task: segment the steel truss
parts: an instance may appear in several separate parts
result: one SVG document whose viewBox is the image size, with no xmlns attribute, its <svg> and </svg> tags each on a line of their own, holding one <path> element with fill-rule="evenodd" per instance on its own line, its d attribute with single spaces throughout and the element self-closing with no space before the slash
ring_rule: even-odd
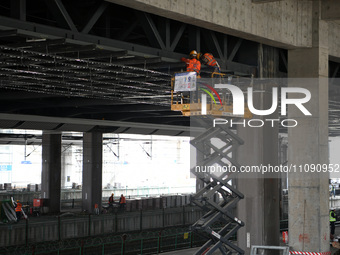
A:
<svg viewBox="0 0 340 255">
<path fill-rule="evenodd" d="M 207 130 L 193 139 L 191 143 L 197 150 L 203 154 L 203 160 L 197 163 L 197 165 L 190 170 L 200 180 L 204 182 L 205 186 L 192 197 L 192 202 L 206 212 L 196 223 L 192 225 L 192 230 L 205 235 L 209 240 L 194 254 L 199 255 L 207 255 L 212 254 L 219 249 L 222 254 L 244 254 L 244 251 L 234 244 L 230 239 L 234 237 L 236 233 L 244 224 L 241 220 L 234 216 L 232 211 L 240 200 L 244 198 L 243 194 L 234 187 L 228 183 L 231 179 L 231 171 L 221 171 L 220 176 L 208 170 L 217 165 L 222 169 L 230 169 L 232 165 L 234 169 L 239 169 L 240 166 L 235 159 L 232 153 L 236 147 L 243 144 L 243 140 L 224 125 L 217 125 L 213 128 L 212 121 L 212 117 L 205 116 L 195 117 L 195 119 L 200 125 L 207 128 Z M 222 222 L 224 226 L 217 232 L 213 231 L 212 226 L 218 222 Z M 223 145 L 219 147 L 213 144 L 212 138 L 220 140 Z M 224 199 L 219 202 L 216 196 L 220 196 Z"/>
<path fill-rule="evenodd" d="M 172 66 L 172 61 L 177 61 L 193 49 L 212 52 L 221 64 L 222 68 L 226 68 L 246 74 L 254 73 L 256 67 L 249 64 L 238 62 L 236 56 L 240 49 L 241 44 L 247 48 L 252 48 L 252 55 L 256 62 L 257 43 L 252 47 L 246 46 L 243 39 L 233 37 L 220 33 L 148 13 L 128 8 L 101 0 L 95 1 L 84 1 L 80 4 L 73 1 L 51 0 L 45 0 L 43 4 L 37 5 L 25 0 L 14 0 L 0 7 L 0 26 L 2 30 L 15 30 L 20 34 L 34 38 L 41 38 L 41 34 L 48 38 L 65 38 L 69 43 L 90 44 L 95 44 L 110 50 L 126 50 L 136 57 L 132 65 L 139 65 L 138 62 L 143 60 L 142 64 L 148 68 L 157 69 Z M 125 59 L 121 59 L 116 61 L 124 63 Z M 85 15 L 79 15 L 80 9 Z M 165 64 L 162 60 L 170 61 Z M 136 56 L 144 56 L 142 58 Z"/>
</svg>

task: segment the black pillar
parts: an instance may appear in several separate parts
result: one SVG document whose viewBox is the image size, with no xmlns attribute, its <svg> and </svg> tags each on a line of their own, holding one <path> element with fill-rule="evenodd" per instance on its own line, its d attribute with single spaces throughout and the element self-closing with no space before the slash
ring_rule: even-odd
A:
<svg viewBox="0 0 340 255">
<path fill-rule="evenodd" d="M 41 194 L 42 198 L 46 198 L 49 199 L 48 204 L 48 212 L 60 212 L 60 204 L 61 182 L 61 145 L 62 137 L 61 133 L 55 133 L 43 132 L 42 139 L 42 173 Z"/>
<path fill-rule="evenodd" d="M 98 207 L 101 208 L 102 192 L 102 133 L 96 132 L 91 132 L 89 133 L 84 133 L 83 140 L 83 179 L 82 196 L 82 200 L 83 210 L 87 210 L 90 213 L 94 211 L 95 204 L 98 204 Z"/>
</svg>

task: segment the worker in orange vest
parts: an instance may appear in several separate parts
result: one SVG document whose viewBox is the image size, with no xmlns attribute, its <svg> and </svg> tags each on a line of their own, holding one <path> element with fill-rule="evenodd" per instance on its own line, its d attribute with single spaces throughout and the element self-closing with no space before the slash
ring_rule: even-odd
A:
<svg viewBox="0 0 340 255">
<path fill-rule="evenodd" d="M 112 194 L 109 198 L 109 204 L 111 207 L 114 203 L 114 193 L 112 193 Z"/>
<path fill-rule="evenodd" d="M 185 71 L 190 72 L 195 72 L 197 73 L 197 77 L 199 77 L 201 68 L 201 64 L 200 61 L 197 60 L 197 53 L 194 49 L 193 51 L 191 51 L 189 55 L 191 57 L 188 59 L 183 57 L 182 56 L 181 61 L 186 63 L 187 70 Z"/>
<path fill-rule="evenodd" d="M 198 53 L 197 55 L 197 59 L 201 61 L 203 64 L 211 67 L 215 69 L 214 71 L 217 72 L 217 71 L 220 72 L 220 67 L 218 63 L 211 53 L 207 53 L 203 54 L 202 53 Z"/>
<path fill-rule="evenodd" d="M 122 193 L 119 201 L 120 207 L 122 209 L 124 209 L 126 204 L 126 199 Z"/>
<path fill-rule="evenodd" d="M 19 200 L 15 201 L 17 202 L 15 210 L 17 218 L 17 222 L 18 221 L 21 219 L 22 211 L 22 205 Z"/>
</svg>

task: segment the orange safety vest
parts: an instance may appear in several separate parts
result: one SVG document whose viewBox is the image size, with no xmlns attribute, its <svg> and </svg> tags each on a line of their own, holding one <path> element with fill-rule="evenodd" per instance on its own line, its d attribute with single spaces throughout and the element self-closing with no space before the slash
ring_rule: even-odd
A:
<svg viewBox="0 0 340 255">
<path fill-rule="evenodd" d="M 15 209 L 16 212 L 21 212 L 22 206 L 22 204 L 18 202 L 17 205 L 17 207 Z"/>
<path fill-rule="evenodd" d="M 123 195 L 123 197 L 121 197 L 120 202 L 120 204 L 126 204 L 126 199 Z"/>
<path fill-rule="evenodd" d="M 208 53 L 205 53 L 202 58 L 202 62 L 207 65 L 214 67 L 218 64 L 217 63 L 212 54 Z"/>
<path fill-rule="evenodd" d="M 196 72 L 198 74 L 200 73 L 201 65 L 200 61 L 199 61 L 196 59 L 191 59 L 181 58 L 181 61 L 185 62 L 187 66 L 187 72 Z"/>
</svg>

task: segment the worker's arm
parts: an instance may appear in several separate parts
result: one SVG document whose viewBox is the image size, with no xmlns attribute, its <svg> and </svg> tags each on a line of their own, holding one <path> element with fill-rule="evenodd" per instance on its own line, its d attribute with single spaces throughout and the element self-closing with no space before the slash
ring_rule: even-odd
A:
<svg viewBox="0 0 340 255">
<path fill-rule="evenodd" d="M 188 63 L 189 59 L 182 57 L 181 60 L 183 62 Z"/>
</svg>

